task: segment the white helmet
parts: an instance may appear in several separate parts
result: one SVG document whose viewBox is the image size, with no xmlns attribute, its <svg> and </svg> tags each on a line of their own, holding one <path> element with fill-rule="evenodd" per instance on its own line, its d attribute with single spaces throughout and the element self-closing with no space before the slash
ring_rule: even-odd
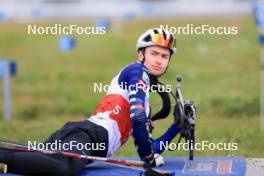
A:
<svg viewBox="0 0 264 176">
<path fill-rule="evenodd" d="M 176 51 L 176 40 L 174 36 L 167 31 L 161 28 L 154 28 L 148 30 L 140 36 L 137 42 L 137 46 L 136 47 L 137 51 L 142 48 L 144 48 L 150 46 L 159 46 L 163 47 L 168 48 L 171 52 L 173 55 Z"/>
</svg>

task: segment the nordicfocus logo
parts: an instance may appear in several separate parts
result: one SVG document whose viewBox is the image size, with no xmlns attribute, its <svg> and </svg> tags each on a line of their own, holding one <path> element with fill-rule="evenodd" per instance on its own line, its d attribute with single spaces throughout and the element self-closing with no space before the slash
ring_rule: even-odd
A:
<svg viewBox="0 0 264 176">
<path fill-rule="evenodd" d="M 160 142 L 160 150 L 162 150 L 163 149 L 172 151 L 177 150 L 189 150 L 189 148 L 195 150 L 199 151 L 202 150 L 210 150 L 229 151 L 233 151 L 238 150 L 238 144 L 236 143 L 214 143 L 207 141 L 203 141 L 200 143 L 198 142 L 193 145 L 193 143 L 192 142 L 190 147 L 188 142 L 184 143 L 168 143 L 168 141 L 165 142 L 161 141 Z"/>
<path fill-rule="evenodd" d="M 116 90 L 121 88 L 122 89 L 130 91 L 128 92 L 135 91 L 137 92 L 139 89 L 144 91 L 145 92 L 150 92 L 148 91 L 155 92 L 171 92 L 172 90 L 172 85 L 152 85 L 150 86 L 146 84 L 142 83 L 137 83 L 134 85 L 129 85 L 126 83 L 122 83 L 115 85 L 109 85 L 101 83 L 94 83 L 93 86 L 93 91 L 96 92 L 107 92 L 111 89 Z"/>
<path fill-rule="evenodd" d="M 74 149 L 81 150 L 79 151 L 86 150 L 105 150 L 106 148 L 106 144 L 104 143 L 85 143 L 85 144 L 77 142 L 78 141 L 71 141 L 63 144 L 61 140 L 55 140 L 54 142 L 50 143 L 37 143 L 36 141 L 32 142 L 33 141 L 28 141 L 27 145 L 27 149 L 30 150 L 51 150 L 58 151 L 56 150 L 70 151 Z"/>
<path fill-rule="evenodd" d="M 59 24 L 55 24 L 52 26 L 45 26 L 33 25 L 29 24 L 27 27 L 27 34 L 30 35 L 70 35 L 74 34 L 81 35 L 85 34 L 87 35 L 98 34 L 98 35 L 107 33 L 106 32 L 106 28 L 105 27 L 87 26 L 78 26 L 77 24 L 65 25 Z"/>
<path fill-rule="evenodd" d="M 187 24 L 184 26 L 178 26 L 160 25 L 160 28 L 169 32 L 174 35 L 182 35 L 180 34 L 187 35 L 208 35 L 206 34 L 213 35 L 237 35 L 238 33 L 238 27 L 236 26 L 213 26 L 206 24 L 198 26 L 196 26 L 192 24 Z"/>
</svg>

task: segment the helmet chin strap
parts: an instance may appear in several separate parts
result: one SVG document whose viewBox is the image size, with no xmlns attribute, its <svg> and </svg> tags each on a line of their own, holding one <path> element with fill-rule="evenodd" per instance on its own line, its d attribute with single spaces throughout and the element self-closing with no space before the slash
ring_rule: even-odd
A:
<svg viewBox="0 0 264 176">
<path fill-rule="evenodd" d="M 157 76 L 158 78 L 165 74 L 167 70 L 169 67 L 168 65 L 167 67 L 163 73 L 161 75 Z"/>
<path fill-rule="evenodd" d="M 139 50 L 141 51 L 143 56 L 142 61 L 140 61 L 144 66 L 145 60 L 145 48 L 143 48 Z"/>
</svg>

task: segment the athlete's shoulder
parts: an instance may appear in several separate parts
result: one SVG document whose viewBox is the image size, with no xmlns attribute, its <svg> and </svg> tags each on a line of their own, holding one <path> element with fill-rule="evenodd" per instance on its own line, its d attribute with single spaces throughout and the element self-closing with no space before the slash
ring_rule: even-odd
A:
<svg viewBox="0 0 264 176">
<path fill-rule="evenodd" d="M 135 63 L 132 63 L 126 66 L 123 70 L 125 72 L 133 72 L 137 71 L 138 72 L 143 72 L 141 73 L 146 72 L 148 75 L 149 71 L 148 70 L 142 63 L 138 62 L 133 62 Z"/>
<path fill-rule="evenodd" d="M 119 82 L 123 82 L 124 80 L 128 82 L 130 81 L 128 80 L 133 80 L 137 81 L 138 80 L 142 80 L 146 83 L 149 84 L 149 72 L 147 68 L 142 64 L 139 62 L 135 62 L 131 64 L 130 64 L 124 68 L 121 72 L 119 79 Z"/>
</svg>

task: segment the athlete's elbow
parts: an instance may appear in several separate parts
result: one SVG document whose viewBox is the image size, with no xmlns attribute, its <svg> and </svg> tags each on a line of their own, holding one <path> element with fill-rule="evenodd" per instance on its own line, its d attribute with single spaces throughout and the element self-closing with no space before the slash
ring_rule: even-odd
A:
<svg viewBox="0 0 264 176">
<path fill-rule="evenodd" d="M 140 116 L 135 116 L 131 119 L 132 121 L 132 125 L 135 126 L 140 127 L 141 126 L 145 126 L 147 122 L 147 120 L 145 116 L 139 115 Z"/>
</svg>

